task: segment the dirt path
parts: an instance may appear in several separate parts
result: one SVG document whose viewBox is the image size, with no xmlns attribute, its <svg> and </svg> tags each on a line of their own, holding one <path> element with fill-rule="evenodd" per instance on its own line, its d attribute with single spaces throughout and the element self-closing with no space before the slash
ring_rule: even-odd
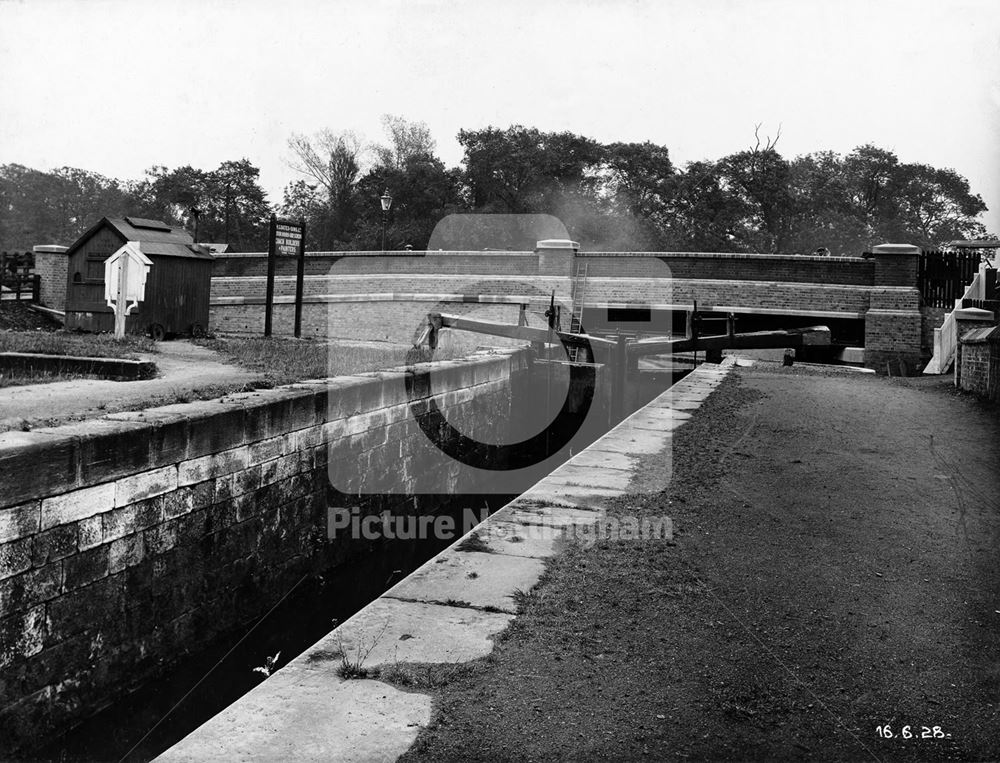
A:
<svg viewBox="0 0 1000 763">
<path fill-rule="evenodd" d="M 158 353 L 141 357 L 156 362 L 159 374 L 156 379 L 123 382 L 107 380 L 83 379 L 52 383 L 9 387 L 0 390 L 0 431 L 21 428 L 24 421 L 37 426 L 96 417 L 147 402 L 151 405 L 175 402 L 197 391 L 224 385 L 240 385 L 257 378 L 255 374 L 225 363 L 216 352 L 184 340 L 158 343 Z"/>
<path fill-rule="evenodd" d="M 947 380 L 902 380 L 813 372 L 761 363 L 725 383 L 674 440 L 674 477 L 667 492 L 621 500 L 620 513 L 672 516 L 676 541 L 602 542 L 589 549 L 573 546 L 556 558 L 491 657 L 452 680 L 439 696 L 438 713 L 405 760 L 567 760 L 618 759 L 997 760 L 1000 748 L 1000 412 L 952 391 Z M 895 738 L 885 740 L 876 728 L 887 723 Z"/>
</svg>

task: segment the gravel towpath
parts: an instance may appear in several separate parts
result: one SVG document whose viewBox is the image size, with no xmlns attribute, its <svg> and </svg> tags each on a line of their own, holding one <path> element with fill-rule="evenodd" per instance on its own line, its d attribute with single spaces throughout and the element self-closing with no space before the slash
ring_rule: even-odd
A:
<svg viewBox="0 0 1000 763">
<path fill-rule="evenodd" d="M 736 370 L 673 440 L 673 476 L 666 491 L 622 498 L 617 513 L 673 518 L 674 541 L 601 541 L 589 548 L 573 544 L 551 560 L 543 581 L 524 601 L 519 617 L 498 639 L 493 655 L 443 681 L 437 695 L 435 717 L 404 760 L 995 760 L 1000 759 L 1000 412 L 952 389 L 949 379 L 891 379 L 761 364 Z"/>
<path fill-rule="evenodd" d="M 92 418 L 145 403 L 153 405 L 177 402 L 196 391 L 223 385 L 239 385 L 256 379 L 258 375 L 227 363 L 216 352 L 184 340 L 158 343 L 156 354 L 144 355 L 142 359 L 155 361 L 159 375 L 153 379 L 138 381 L 119 381 L 95 379 L 79 379 L 50 383 L 0 388 L 0 431 L 22 428 L 25 422 L 33 426 L 42 426 Z"/>
</svg>

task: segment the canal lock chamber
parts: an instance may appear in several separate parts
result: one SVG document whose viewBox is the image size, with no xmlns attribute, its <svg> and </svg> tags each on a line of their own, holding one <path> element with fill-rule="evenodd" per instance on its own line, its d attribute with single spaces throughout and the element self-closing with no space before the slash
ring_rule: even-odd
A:
<svg viewBox="0 0 1000 763">
<path fill-rule="evenodd" d="M 242 540 L 198 538 L 199 554 L 191 555 L 190 575 L 206 577 L 202 585 L 187 590 L 192 596 L 218 580 L 222 607 L 203 606 L 192 619 L 192 633 L 204 627 L 207 637 L 194 637 L 155 657 L 157 667 L 135 681 L 123 680 L 116 698 L 55 741 L 35 747 L 39 760 L 151 759 L 201 725 L 473 527 L 475 522 L 498 510 L 690 371 L 686 368 L 629 371 L 625 388 L 612 386 L 613 368 L 604 364 L 573 363 L 557 355 L 523 350 L 479 353 L 477 359 L 417 365 L 407 371 L 363 375 L 362 392 L 345 380 L 331 380 L 326 424 L 330 439 L 317 447 L 315 438 L 297 438 L 312 451 L 309 468 L 292 478 L 317 483 L 309 498 L 296 499 L 291 528 L 282 528 L 281 518 L 222 532 L 243 534 Z M 207 560 L 221 548 L 239 547 L 241 556 L 226 563 L 232 574 L 219 574 Z M 334 402 L 342 396 L 355 399 L 352 415 L 335 418 L 351 408 Z M 435 531 L 443 525 L 454 529 L 444 534 Z M 266 492 L 255 501 L 273 498 Z"/>
</svg>

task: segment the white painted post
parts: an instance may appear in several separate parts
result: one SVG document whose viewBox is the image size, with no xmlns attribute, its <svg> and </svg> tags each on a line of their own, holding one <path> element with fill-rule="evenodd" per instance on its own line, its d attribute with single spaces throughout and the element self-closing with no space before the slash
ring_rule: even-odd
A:
<svg viewBox="0 0 1000 763">
<path fill-rule="evenodd" d="M 115 308 L 115 335 L 116 339 L 124 339 L 125 329 L 127 298 L 128 268 L 130 257 L 126 252 L 119 260 L 119 271 L 117 289 L 117 294 Z"/>
</svg>

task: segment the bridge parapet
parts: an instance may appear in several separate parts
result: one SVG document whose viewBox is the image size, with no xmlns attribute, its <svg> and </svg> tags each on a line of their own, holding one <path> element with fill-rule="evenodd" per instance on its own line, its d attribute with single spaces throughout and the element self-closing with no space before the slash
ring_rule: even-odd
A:
<svg viewBox="0 0 1000 763">
<path fill-rule="evenodd" d="M 660 252 L 583 252 L 577 256 L 587 263 L 588 277 L 606 276 L 639 278 L 662 277 L 665 265 L 674 279 L 704 279 L 835 284 L 871 286 L 875 284 L 875 265 L 873 261 L 856 257 L 834 257 L 749 253 Z"/>
</svg>

